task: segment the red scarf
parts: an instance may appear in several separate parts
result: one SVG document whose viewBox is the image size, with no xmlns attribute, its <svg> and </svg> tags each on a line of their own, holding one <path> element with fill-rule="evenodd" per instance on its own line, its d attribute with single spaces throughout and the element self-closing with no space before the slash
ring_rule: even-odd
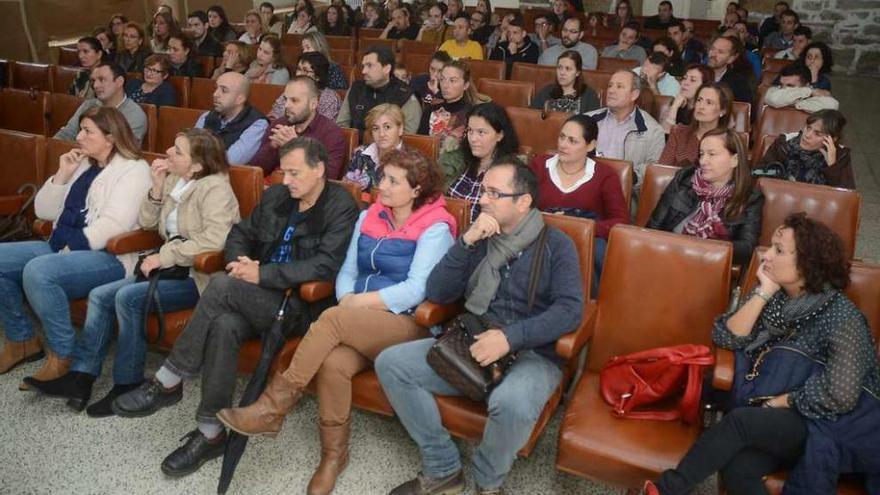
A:
<svg viewBox="0 0 880 495">
<path fill-rule="evenodd" d="M 701 169 L 697 169 L 692 178 L 692 186 L 700 201 L 697 211 L 685 225 L 682 232 L 685 234 L 707 239 L 729 240 L 729 233 L 721 218 L 721 214 L 734 189 L 732 181 L 719 188 L 715 188 L 703 178 Z"/>
</svg>

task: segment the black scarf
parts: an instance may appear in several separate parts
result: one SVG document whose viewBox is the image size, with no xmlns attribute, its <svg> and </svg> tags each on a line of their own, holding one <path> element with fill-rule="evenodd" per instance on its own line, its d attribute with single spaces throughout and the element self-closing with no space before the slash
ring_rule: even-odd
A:
<svg viewBox="0 0 880 495">
<path fill-rule="evenodd" d="M 840 294 L 839 290 L 826 286 L 821 292 L 813 294 L 807 293 L 795 298 L 791 298 L 782 290 L 778 291 L 771 299 L 763 310 L 757 324 L 757 335 L 754 341 L 745 348 L 746 353 L 753 358 L 764 350 L 797 333 L 804 325 L 813 320 L 815 316 L 823 312 L 834 299 Z"/>
</svg>

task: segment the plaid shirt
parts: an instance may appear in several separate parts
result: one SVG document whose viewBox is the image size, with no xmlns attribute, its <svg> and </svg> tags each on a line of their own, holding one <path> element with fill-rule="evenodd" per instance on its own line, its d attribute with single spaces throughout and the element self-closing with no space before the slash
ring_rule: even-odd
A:
<svg viewBox="0 0 880 495">
<path fill-rule="evenodd" d="M 480 212 L 480 207 L 479 203 L 481 183 L 485 172 L 480 173 L 474 178 L 465 171 L 452 185 L 448 191 L 448 196 L 455 198 L 463 199 L 471 203 L 471 221 L 474 221 Z"/>
</svg>

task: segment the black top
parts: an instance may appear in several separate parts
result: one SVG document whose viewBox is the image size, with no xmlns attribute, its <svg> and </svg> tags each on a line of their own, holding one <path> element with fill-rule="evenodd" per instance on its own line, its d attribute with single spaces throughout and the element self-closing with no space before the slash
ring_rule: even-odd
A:
<svg viewBox="0 0 880 495">
<path fill-rule="evenodd" d="M 728 68 L 720 80 L 722 82 L 729 86 L 733 94 L 735 101 L 738 101 L 752 104 L 754 107 L 753 98 L 753 94 L 748 81 L 746 77 L 730 68 Z"/>
<path fill-rule="evenodd" d="M 643 27 L 644 29 L 659 30 L 666 30 L 671 23 L 676 20 L 678 20 L 673 17 L 669 17 L 671 18 L 665 22 L 660 19 L 659 15 L 654 15 L 656 16 L 651 16 L 644 19 Z"/>
<path fill-rule="evenodd" d="M 200 56 L 222 57 L 223 51 L 222 45 L 211 35 L 206 35 L 203 41 L 196 48 L 196 54 Z"/>
<path fill-rule="evenodd" d="M 393 27 L 388 33 L 387 39 L 403 39 L 414 40 L 417 38 L 419 31 L 419 26 L 412 24 L 404 30 L 400 31 L 397 27 Z"/>
<path fill-rule="evenodd" d="M 192 57 L 188 57 L 185 62 L 178 67 L 171 66 L 170 76 L 178 76 L 194 78 L 202 76 L 202 68 L 200 64 L 195 61 Z"/>
<path fill-rule="evenodd" d="M 516 53 L 511 54 L 508 49 L 508 42 L 499 42 L 491 52 L 489 58 L 491 60 L 497 60 L 504 61 L 506 65 L 506 78 L 510 79 L 513 62 L 521 62 L 537 64 L 539 56 L 539 50 L 536 44 L 532 41 L 530 37 L 525 37 L 525 42 L 523 46 L 518 49 Z"/>
<path fill-rule="evenodd" d="M 351 118 L 350 127 L 365 131 L 365 119 L 368 112 L 377 105 L 384 103 L 392 103 L 402 108 L 413 94 L 412 88 L 393 76 L 388 84 L 380 88 L 372 88 L 363 81 L 355 81 L 347 96 Z"/>
</svg>

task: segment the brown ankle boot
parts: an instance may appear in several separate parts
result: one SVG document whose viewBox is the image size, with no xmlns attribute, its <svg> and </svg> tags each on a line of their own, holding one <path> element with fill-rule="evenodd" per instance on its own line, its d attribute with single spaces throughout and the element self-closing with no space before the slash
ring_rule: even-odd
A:
<svg viewBox="0 0 880 495">
<path fill-rule="evenodd" d="M 31 377 L 40 381 L 47 381 L 54 380 L 68 373 L 72 360 L 69 358 L 62 358 L 50 350 L 46 350 L 47 359 L 43 366 Z M 23 382 L 19 386 L 19 390 L 30 390 L 30 386 Z"/>
<path fill-rule="evenodd" d="M 298 388 L 282 373 L 277 373 L 271 381 L 266 389 L 254 403 L 245 407 L 223 409 L 217 413 L 217 418 L 230 429 L 247 436 L 262 435 L 274 437 L 280 432 L 286 415 L 296 406 L 302 395 L 302 389 Z"/>
<path fill-rule="evenodd" d="M 20 342 L 16 342 L 6 339 L 4 347 L 0 354 L 0 374 L 5 374 L 24 362 L 32 362 L 41 359 L 44 355 L 39 337 L 35 336 L 30 339 Z"/>
<path fill-rule="evenodd" d="M 320 463 L 308 484 L 307 495 L 328 495 L 333 491 L 338 477 L 346 467 L 349 459 L 350 419 L 341 424 L 331 424 L 320 421 L 320 437 L 322 448 L 322 454 Z"/>
</svg>

